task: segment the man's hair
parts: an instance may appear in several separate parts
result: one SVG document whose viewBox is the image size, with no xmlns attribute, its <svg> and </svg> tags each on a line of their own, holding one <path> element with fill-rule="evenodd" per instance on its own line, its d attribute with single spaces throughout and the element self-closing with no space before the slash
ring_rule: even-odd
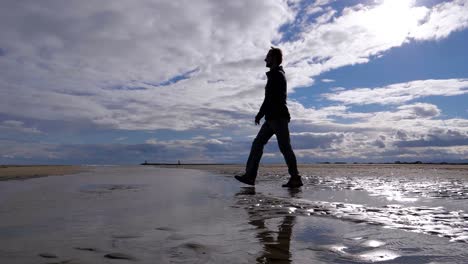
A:
<svg viewBox="0 0 468 264">
<path fill-rule="evenodd" d="M 273 47 L 271 47 L 271 49 L 269 51 L 272 55 L 273 56 L 277 59 L 278 65 L 280 65 L 282 63 L 283 57 L 281 49 Z"/>
</svg>

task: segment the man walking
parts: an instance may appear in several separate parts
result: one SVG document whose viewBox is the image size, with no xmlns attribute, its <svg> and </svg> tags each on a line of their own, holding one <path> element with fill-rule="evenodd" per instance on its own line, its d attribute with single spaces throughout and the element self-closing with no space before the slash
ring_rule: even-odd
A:
<svg viewBox="0 0 468 264">
<path fill-rule="evenodd" d="M 265 116 L 265 121 L 253 142 L 249 157 L 246 166 L 246 170 L 245 174 L 235 176 L 236 179 L 245 184 L 254 185 L 259 165 L 263 152 L 264 147 L 272 136 L 276 135 L 280 150 L 284 157 L 288 167 L 288 171 L 291 176 L 289 180 L 283 187 L 296 188 L 303 185 L 301 178 L 297 169 L 297 165 L 296 158 L 291 146 L 288 124 L 290 120 L 290 115 L 286 104 L 287 92 L 287 84 L 284 71 L 281 65 L 282 61 L 282 51 L 278 48 L 271 47 L 265 59 L 266 67 L 270 68 L 270 71 L 266 73 L 267 77 L 267 83 L 265 89 L 265 97 L 260 109 L 255 118 L 255 125 L 260 124 L 260 120 Z"/>
</svg>

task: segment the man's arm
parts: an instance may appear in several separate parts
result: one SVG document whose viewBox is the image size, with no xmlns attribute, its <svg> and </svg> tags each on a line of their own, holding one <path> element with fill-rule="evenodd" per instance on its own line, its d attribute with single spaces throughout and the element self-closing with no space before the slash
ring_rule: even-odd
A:
<svg viewBox="0 0 468 264">
<path fill-rule="evenodd" d="M 269 110 L 271 106 L 272 96 L 271 85 L 271 81 L 268 79 L 265 89 L 265 94 L 263 102 L 260 108 L 258 113 L 255 118 L 255 124 L 257 125 L 259 124 L 261 119 L 265 116 L 267 111 L 269 111 Z"/>
<path fill-rule="evenodd" d="M 265 111 L 267 98 L 266 95 L 262 104 L 258 113 L 255 118 L 255 124 L 257 125 L 259 124 L 261 119 L 265 116 Z"/>
</svg>

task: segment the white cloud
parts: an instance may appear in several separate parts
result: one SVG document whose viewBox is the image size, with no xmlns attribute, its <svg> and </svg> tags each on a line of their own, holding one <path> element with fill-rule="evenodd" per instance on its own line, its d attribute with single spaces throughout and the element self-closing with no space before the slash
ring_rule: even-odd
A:
<svg viewBox="0 0 468 264">
<path fill-rule="evenodd" d="M 230 122 L 212 122 L 224 114 L 210 114 L 215 110 L 224 110 L 217 107 L 215 98 L 235 95 L 243 90 L 247 92 L 259 82 L 258 74 L 263 72 L 262 58 L 274 39 L 279 39 L 278 27 L 293 17 L 285 1 L 206 1 L 140 1 L 134 4 L 123 1 L 104 1 L 90 4 L 85 1 L 64 4 L 58 1 L 5 2 L 0 14 L 0 45 L 6 54 L 0 62 L 2 95 L 0 112 L 40 119 L 89 119 L 96 123 L 131 129 L 164 128 L 185 129 L 206 125 L 215 126 L 226 125 Z M 152 86 L 194 69 L 193 78 L 163 87 Z M 118 86 L 139 87 L 145 90 L 108 89 Z M 244 106 L 218 103 L 231 111 Z M 204 104 L 216 104 L 203 108 Z"/>
<path fill-rule="evenodd" d="M 419 40 L 441 39 L 447 37 L 452 32 L 468 27 L 468 2 L 465 0 L 452 0 L 454 1 L 444 2 L 436 6 L 426 14 L 422 24 L 415 28 L 411 31 L 409 37 Z"/>
<path fill-rule="evenodd" d="M 0 123 L 0 132 L 5 133 L 9 133 L 7 132 L 14 133 L 21 133 L 36 134 L 40 134 L 43 132 L 38 129 L 34 127 L 31 127 L 25 126 L 24 122 L 16 120 L 6 120 L 1 122 Z"/>
<path fill-rule="evenodd" d="M 31 142 L 23 143 L 15 141 L 3 140 L 0 139 L 0 144 L 3 148 L 0 148 L 0 157 L 2 157 L 6 160 L 13 159 L 20 159 L 33 160 L 38 158 L 45 159 L 53 159 L 57 157 L 57 153 L 52 150 L 53 145 L 49 144 L 41 143 L 37 143 Z M 4 161 L 1 163 L 5 163 Z"/>
<path fill-rule="evenodd" d="M 314 24 L 306 25 L 300 35 L 299 40 L 283 44 L 287 55 L 287 65 L 293 77 L 293 86 L 306 86 L 312 84 L 312 79 L 303 77 L 298 79 L 298 76 L 312 77 L 329 70 L 344 66 L 368 62 L 372 58 L 394 47 L 398 47 L 415 39 L 422 40 L 430 40 L 448 36 L 452 32 L 466 28 L 468 19 L 467 0 L 442 3 L 429 8 L 422 6 L 414 6 L 415 1 L 400 1 L 386 0 L 379 4 L 367 6 L 362 4 L 344 8 L 341 15 L 336 17 L 330 22 L 322 24 Z M 450 16 L 451 24 L 445 23 L 438 24 L 436 19 L 427 20 L 427 17 L 447 17 L 450 9 L 454 11 Z M 419 32 L 425 28 L 435 28 L 439 28 L 433 31 L 425 30 L 424 38 Z"/>
<path fill-rule="evenodd" d="M 294 41 L 280 42 L 282 25 L 294 21 L 300 1 L 239 1 L 219 0 L 137 1 L 108 0 L 96 2 L 89 0 L 66 2 L 54 0 L 36 1 L 10 1 L 2 2 L 4 8 L 0 9 L 0 113 L 15 119 L 22 117 L 40 120 L 90 121 L 100 126 L 126 130 L 163 129 L 188 130 L 196 128 L 213 129 L 213 135 L 224 135 L 214 139 L 194 138 L 184 141 L 158 141 L 150 138 L 144 146 L 135 147 L 143 154 L 149 144 L 154 152 L 172 151 L 173 155 L 196 160 L 216 159 L 208 153 L 233 152 L 233 138 L 254 134 L 257 128 L 250 123 L 262 100 L 265 81 L 263 57 L 271 44 L 276 42 L 284 51 L 289 91 L 312 84 L 316 76 L 335 68 L 366 62 L 390 49 L 411 41 L 433 40 L 447 37 L 450 33 L 467 27 L 467 1 L 444 2 L 431 7 L 415 6 L 413 1 L 384 1 L 380 4 L 356 5 L 339 12 L 328 6 L 332 1 L 316 1 L 308 7 L 310 16 L 322 15 L 318 24 L 301 24 Z M 393 136 L 400 130 L 410 141 L 431 133 L 430 128 L 448 126 L 453 132 L 466 129 L 466 120 L 458 119 L 437 120 L 442 111 L 434 105 L 413 103 L 386 111 L 367 113 L 352 112 L 348 106 L 308 107 L 292 100 L 289 104 L 293 119 L 293 126 L 304 129 L 300 133 L 323 133 L 329 138 L 335 132 L 341 136 L 320 153 L 312 148 L 300 152 L 312 155 L 324 155 L 370 157 L 373 150 L 379 153 L 390 150 L 397 140 Z M 333 89 L 334 93 L 326 94 L 323 98 L 345 104 L 400 104 L 427 96 L 448 96 L 466 94 L 468 79 L 423 80 L 374 88 L 360 88 L 351 90 Z M 37 144 L 29 147 L 38 149 L 38 156 L 57 156 L 61 150 L 70 150 L 70 157 L 84 149 L 76 147 Z M 2 155 L 29 156 L 27 146 L 8 144 L 16 152 Z M 34 133 L 26 124 L 8 122 L 1 125 Z M 98 146 L 100 153 L 111 151 L 113 147 Z M 249 142 L 235 150 L 239 152 L 249 149 Z M 114 147 L 131 151 L 133 147 L 120 145 Z M 354 120 L 349 124 L 339 123 L 337 119 Z"/>
<path fill-rule="evenodd" d="M 415 103 L 406 105 L 395 106 L 388 110 L 369 112 L 354 112 L 347 106 L 342 105 L 317 109 L 293 108 L 299 112 L 301 119 L 297 121 L 293 121 L 291 131 L 298 131 L 292 134 L 342 135 L 339 141 L 335 141 L 325 149 L 311 146 L 302 149 L 303 140 L 292 135 L 292 142 L 298 149 L 299 155 L 304 160 L 335 160 L 344 159 L 357 161 L 362 160 L 368 160 L 391 161 L 399 159 L 404 160 L 410 160 L 441 161 L 445 159 L 449 160 L 466 160 L 468 156 L 468 120 L 459 118 L 439 119 L 444 114 L 436 105 L 425 103 Z M 452 147 L 465 154 L 460 156 L 455 155 L 450 149 Z M 330 142 L 324 138 L 322 143 L 326 144 Z M 425 152 L 424 147 L 430 148 L 429 152 Z M 310 144 L 316 142 L 311 137 Z"/>
<path fill-rule="evenodd" d="M 329 22 L 337 12 L 337 11 L 332 9 L 330 10 L 329 10 L 325 13 L 316 18 L 316 20 L 315 20 L 317 24 L 323 24 Z"/>
<path fill-rule="evenodd" d="M 329 4 L 335 0 L 316 0 L 311 6 L 317 7 L 318 6 L 324 6 Z"/>
<path fill-rule="evenodd" d="M 451 96 L 460 95 L 468 93 L 468 79 L 443 79 L 441 80 L 420 80 L 403 83 L 392 84 L 387 86 L 374 88 L 359 88 L 343 91 L 339 91 L 335 93 L 330 93 L 322 95 L 328 100 L 337 101 L 347 104 L 380 104 L 384 105 L 391 104 L 401 104 L 416 99 L 429 96 Z"/>
<path fill-rule="evenodd" d="M 322 12 L 323 10 L 323 8 L 318 6 L 314 6 L 312 5 L 307 8 L 306 13 L 308 15 L 310 15 Z"/>
<path fill-rule="evenodd" d="M 292 20 L 297 11 L 297 3 L 281 1 L 206 1 L 172 1 L 128 3 L 124 1 L 103 1 L 90 4 L 86 1 L 63 3 L 59 1 L 6 1 L 0 15 L 0 46 L 4 52 L 0 63 L 1 113 L 38 119 L 61 120 L 89 120 L 100 125 L 132 130 L 165 128 L 180 130 L 204 127 L 211 128 L 242 127 L 245 120 L 256 112 L 261 102 L 265 80 L 262 58 L 271 43 L 280 39 L 279 27 Z M 458 1 L 437 5 L 432 8 L 397 5 L 387 1 L 382 5 L 345 7 L 341 15 L 330 22 L 305 26 L 296 41 L 278 44 L 285 50 L 285 61 L 290 90 L 313 83 L 313 77 L 325 71 L 342 66 L 366 62 L 373 56 L 409 41 L 413 32 L 434 20 L 426 17 L 440 17 L 452 8 L 460 7 L 464 2 Z M 464 27 L 467 13 L 457 12 L 452 17 L 457 17 L 449 27 L 442 24 L 446 34 Z M 163 86 L 154 87 L 188 71 L 191 78 Z M 408 23 L 404 25 L 390 23 L 387 18 L 404 16 Z M 320 1 L 311 6 L 325 6 L 330 1 Z M 433 38 L 439 38 L 440 33 L 434 32 Z M 387 27 L 391 27 L 393 34 L 388 34 Z M 429 35 L 423 39 L 431 39 Z"/>
<path fill-rule="evenodd" d="M 299 133 L 291 133 L 292 140 L 296 149 L 311 149 L 320 148 L 322 149 L 331 148 L 342 142 L 344 137 L 344 133 L 337 133 L 333 132 L 325 133 L 301 132 Z"/>
<path fill-rule="evenodd" d="M 156 140 L 158 139 L 152 138 L 148 139 L 144 142 L 148 144 L 153 144 L 154 145 L 160 143 Z"/>
</svg>

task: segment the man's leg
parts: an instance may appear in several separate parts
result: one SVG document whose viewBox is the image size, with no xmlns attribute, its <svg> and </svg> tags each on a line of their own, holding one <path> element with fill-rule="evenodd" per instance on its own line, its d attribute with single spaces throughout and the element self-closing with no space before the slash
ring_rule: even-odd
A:
<svg viewBox="0 0 468 264">
<path fill-rule="evenodd" d="M 253 142 L 248 160 L 246 166 L 246 175 L 254 180 L 256 178 L 259 165 L 263 152 L 264 146 L 274 134 L 272 129 L 269 124 L 269 122 L 265 122 L 262 126 L 256 137 Z"/>
<path fill-rule="evenodd" d="M 297 168 L 297 164 L 296 157 L 291 146 L 290 141 L 290 135 L 288 125 L 288 119 L 281 119 L 279 120 L 275 120 L 271 122 L 271 126 L 277 138 L 279 148 L 283 155 L 285 160 L 288 167 L 288 171 L 292 178 L 298 177 L 299 173 Z"/>
</svg>

